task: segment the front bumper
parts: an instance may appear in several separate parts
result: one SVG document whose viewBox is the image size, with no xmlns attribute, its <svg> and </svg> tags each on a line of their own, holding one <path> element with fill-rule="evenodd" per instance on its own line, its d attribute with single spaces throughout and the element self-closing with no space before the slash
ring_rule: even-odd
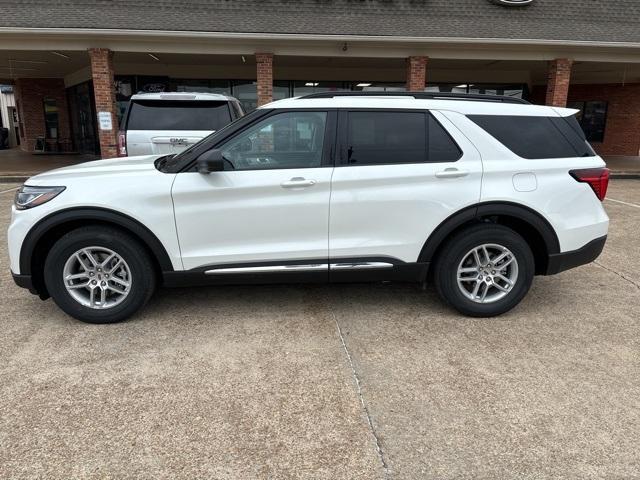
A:
<svg viewBox="0 0 640 480">
<path fill-rule="evenodd" d="M 551 275 L 592 262 L 599 256 L 603 249 L 606 242 L 607 235 L 593 240 L 582 247 L 576 250 L 549 255 L 546 275 Z"/>
<path fill-rule="evenodd" d="M 31 275 L 26 275 L 16 274 L 12 272 L 13 279 L 17 286 L 27 289 L 33 294 L 37 294 L 39 293 L 34 287 Z"/>
</svg>

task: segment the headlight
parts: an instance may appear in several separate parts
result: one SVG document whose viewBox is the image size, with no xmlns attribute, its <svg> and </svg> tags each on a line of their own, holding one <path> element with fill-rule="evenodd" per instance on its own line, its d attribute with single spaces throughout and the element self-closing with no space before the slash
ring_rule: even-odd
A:
<svg viewBox="0 0 640 480">
<path fill-rule="evenodd" d="M 24 185 L 16 193 L 14 204 L 18 210 L 23 210 L 35 207 L 50 201 L 63 191 L 64 191 L 66 187 L 49 187 L 45 186 L 41 187 L 33 186 L 28 186 Z"/>
</svg>

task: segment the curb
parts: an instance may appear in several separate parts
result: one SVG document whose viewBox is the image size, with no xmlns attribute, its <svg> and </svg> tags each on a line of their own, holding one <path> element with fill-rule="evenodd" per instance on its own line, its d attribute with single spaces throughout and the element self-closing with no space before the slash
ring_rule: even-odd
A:
<svg viewBox="0 0 640 480">
<path fill-rule="evenodd" d="M 0 183 L 24 183 L 31 176 L 29 176 L 0 175 Z"/>
</svg>

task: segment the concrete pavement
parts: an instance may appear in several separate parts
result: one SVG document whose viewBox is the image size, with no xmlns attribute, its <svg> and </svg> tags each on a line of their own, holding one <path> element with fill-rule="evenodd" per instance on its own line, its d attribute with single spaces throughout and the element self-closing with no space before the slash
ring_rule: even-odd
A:
<svg viewBox="0 0 640 480">
<path fill-rule="evenodd" d="M 638 478 L 640 469 L 640 267 L 640 181 L 616 180 L 612 182 L 605 206 L 612 219 L 610 238 L 598 262 L 552 277 L 537 277 L 528 298 L 514 311 L 495 319 L 467 319 L 446 308 L 431 291 L 403 285 L 281 286 L 222 287 L 160 291 L 141 314 L 127 323 L 104 326 L 85 325 L 67 317 L 50 301 L 43 302 L 14 286 L 9 275 L 5 242 L 0 243 L 0 451 L 0 478 L 246 478 L 541 479 Z M 0 193 L 0 224 L 6 225 L 12 192 Z M 14 187 L 0 184 L 0 192 Z"/>
</svg>

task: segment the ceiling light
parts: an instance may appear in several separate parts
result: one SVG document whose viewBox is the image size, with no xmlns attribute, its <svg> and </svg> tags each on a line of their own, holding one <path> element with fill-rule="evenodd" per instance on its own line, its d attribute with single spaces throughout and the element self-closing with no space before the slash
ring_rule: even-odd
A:
<svg viewBox="0 0 640 480">
<path fill-rule="evenodd" d="M 467 88 L 467 84 L 462 84 L 455 87 L 456 88 Z"/>
<path fill-rule="evenodd" d="M 158 57 L 151 53 L 148 53 L 148 57 L 149 56 L 153 59 L 157 61 L 161 61 L 160 60 Z"/>
<path fill-rule="evenodd" d="M 70 59 L 70 57 L 69 56 L 59 52 L 55 51 L 53 51 L 49 52 L 55 55 L 66 59 Z"/>
<path fill-rule="evenodd" d="M 367 87 L 371 86 L 371 83 L 359 83 L 358 82 L 357 87 Z"/>
<path fill-rule="evenodd" d="M 315 87 L 319 85 L 319 83 L 317 82 L 309 82 L 305 83 L 305 86 L 311 87 Z"/>
<path fill-rule="evenodd" d="M 246 63 L 246 59 L 244 55 L 242 55 L 241 58 L 243 63 Z"/>
</svg>

